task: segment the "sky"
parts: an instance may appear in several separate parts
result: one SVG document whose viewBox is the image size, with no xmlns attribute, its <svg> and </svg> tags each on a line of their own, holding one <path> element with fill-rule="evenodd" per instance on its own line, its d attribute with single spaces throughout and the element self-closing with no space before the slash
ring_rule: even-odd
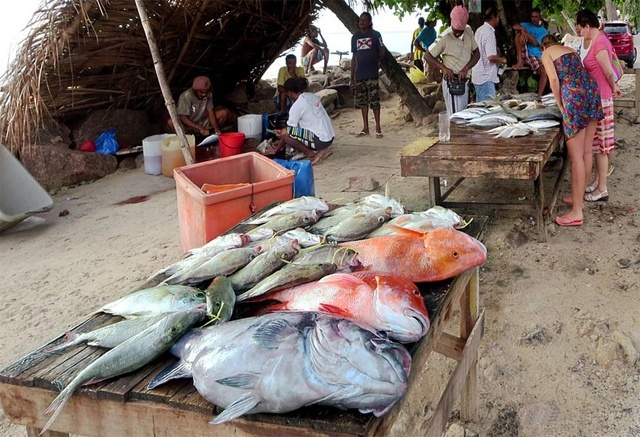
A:
<svg viewBox="0 0 640 437">
<path fill-rule="evenodd" d="M 4 6 L 0 18 L 0 74 L 4 73 L 10 61 L 15 55 L 20 43 L 27 35 L 25 28 L 31 18 L 40 5 L 42 0 L 20 0 L 12 3 L 11 7 Z M 388 11 L 382 11 L 378 13 L 373 13 L 373 27 L 382 34 L 383 40 L 389 50 L 394 52 L 405 53 L 409 51 L 413 31 L 417 26 L 418 12 L 406 16 L 402 21 Z M 320 27 L 323 36 L 327 42 L 330 51 L 350 51 L 350 34 L 332 12 L 325 10 L 320 13 L 319 18 L 314 24 Z M 264 77 L 275 77 L 279 67 L 284 65 L 284 57 L 280 57 Z M 330 65 L 336 65 L 339 55 L 331 55 Z M 300 49 L 299 45 L 286 53 L 293 53 L 299 55 Z M 354 11 L 359 14 L 360 10 Z"/>
</svg>

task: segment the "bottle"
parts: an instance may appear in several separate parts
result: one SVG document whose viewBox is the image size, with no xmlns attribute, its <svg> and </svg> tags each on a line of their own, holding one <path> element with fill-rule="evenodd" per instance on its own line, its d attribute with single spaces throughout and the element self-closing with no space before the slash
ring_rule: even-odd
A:
<svg viewBox="0 0 640 437">
<path fill-rule="evenodd" d="M 439 112 L 439 141 L 444 142 L 448 142 L 450 139 L 450 120 L 449 115 L 447 111 Z"/>
</svg>

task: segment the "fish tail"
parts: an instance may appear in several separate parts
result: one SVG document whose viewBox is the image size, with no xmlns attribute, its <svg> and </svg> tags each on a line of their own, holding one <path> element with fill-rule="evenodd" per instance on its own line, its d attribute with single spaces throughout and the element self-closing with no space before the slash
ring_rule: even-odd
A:
<svg viewBox="0 0 640 437">
<path fill-rule="evenodd" d="M 47 352 L 52 353 L 56 353 L 78 344 L 81 343 L 82 339 L 79 339 L 80 335 L 71 331 L 67 331 L 65 334 L 66 341 L 55 347 L 48 349 Z"/>
<path fill-rule="evenodd" d="M 51 403 L 45 411 L 44 415 L 53 414 L 42 429 L 39 434 L 41 436 L 48 430 L 55 421 L 68 401 L 79 384 L 74 384 L 73 380 Z"/>
</svg>

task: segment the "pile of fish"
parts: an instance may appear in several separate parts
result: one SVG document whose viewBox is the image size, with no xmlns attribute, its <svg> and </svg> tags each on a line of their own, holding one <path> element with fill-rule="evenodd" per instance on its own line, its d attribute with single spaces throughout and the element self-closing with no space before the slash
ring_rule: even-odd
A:
<svg viewBox="0 0 640 437">
<path fill-rule="evenodd" d="M 523 94 L 515 96 L 506 96 L 504 100 L 493 99 L 471 104 L 465 109 L 452 114 L 451 121 L 475 127 L 493 128 L 487 132 L 498 138 L 505 138 L 529 135 L 531 133 L 537 133 L 542 129 L 546 129 L 560 125 L 562 118 L 559 109 L 552 94 L 545 95 L 540 98 L 534 94 Z"/>
<path fill-rule="evenodd" d="M 321 198 L 304 197 L 285 202 L 242 223 L 246 232 L 223 235 L 188 253 L 180 260 L 152 274 L 140 289 L 102 307 L 99 311 L 127 319 L 85 334 L 68 333 L 67 341 L 51 350 L 54 354 L 81 343 L 111 349 L 82 371 L 54 400 L 46 413 L 53 413 L 42 432 L 52 424 L 71 395 L 79 386 L 134 371 L 169 350 L 181 361 L 162 372 L 148 385 L 151 389 L 171 379 L 190 377 L 203 397 L 226 410 L 212 421 L 213 425 L 256 412 L 284 413 L 313 403 L 383 414 L 406 392 L 411 357 L 401 343 L 417 342 L 427 333 L 431 322 L 422 296 L 415 283 L 444 280 L 486 262 L 487 250 L 479 241 L 456 229 L 466 224 L 455 212 L 439 207 L 411 214 L 396 200 L 375 194 L 331 209 Z M 231 320 L 236 306 L 247 302 L 264 302 L 271 305 L 265 315 Z"/>
</svg>

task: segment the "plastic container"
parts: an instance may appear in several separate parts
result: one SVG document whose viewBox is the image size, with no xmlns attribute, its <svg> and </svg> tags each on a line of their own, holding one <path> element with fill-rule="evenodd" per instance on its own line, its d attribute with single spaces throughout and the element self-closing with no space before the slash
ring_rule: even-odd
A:
<svg viewBox="0 0 640 437">
<path fill-rule="evenodd" d="M 172 135 L 162 140 L 162 174 L 167 177 L 173 177 L 173 172 L 174 168 L 185 166 L 186 162 L 181 149 L 180 141 L 177 135 Z M 195 148 L 195 135 L 186 135 L 191 151 L 191 155 L 195 162 L 196 153 Z"/>
<path fill-rule="evenodd" d="M 174 136 L 176 136 L 171 134 L 161 134 L 148 137 L 142 140 L 144 163 L 144 170 L 146 174 L 153 175 L 158 175 L 162 174 L 162 141 L 167 138 Z"/>
<path fill-rule="evenodd" d="M 256 211 L 276 201 L 284 201 L 292 199 L 293 193 L 294 171 L 288 170 L 269 159 L 255 152 L 251 152 L 174 169 L 176 185 L 179 223 L 182 247 L 184 251 L 201 246 L 236 225 Z M 208 188 L 206 184 L 221 186 L 225 185 L 238 184 L 237 188 L 232 187 L 218 192 L 205 193 L 202 188 Z"/>
<path fill-rule="evenodd" d="M 262 140 L 263 136 L 263 124 L 262 115 L 256 114 L 249 114 L 238 117 L 238 132 L 244 133 L 246 138 L 251 138 L 255 139 Z"/>
<path fill-rule="evenodd" d="M 410 79 L 413 84 L 425 83 L 428 82 L 428 79 L 423 72 L 414 66 L 412 66 L 409 71 L 408 75 Z"/>
<path fill-rule="evenodd" d="M 29 216 L 34 214 L 46 212 L 53 208 L 53 200 L 49 195 L 4 145 L 0 143 L 0 232 L 18 223 Z"/>
<path fill-rule="evenodd" d="M 245 141 L 245 134 L 232 132 L 233 133 L 223 133 L 219 135 L 219 139 L 220 157 L 223 158 L 233 156 L 242 153 L 242 149 Z"/>
</svg>

